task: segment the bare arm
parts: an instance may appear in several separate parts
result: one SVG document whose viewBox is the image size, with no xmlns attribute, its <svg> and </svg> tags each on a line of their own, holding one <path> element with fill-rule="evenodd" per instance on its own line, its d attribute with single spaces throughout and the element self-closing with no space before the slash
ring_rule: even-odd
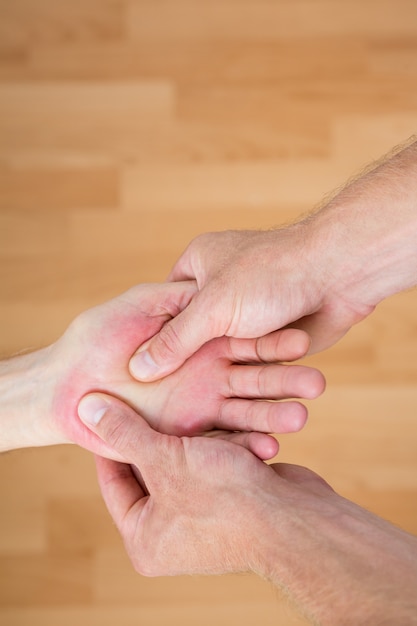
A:
<svg viewBox="0 0 417 626">
<path fill-rule="evenodd" d="M 112 454 L 80 421 L 77 412 L 78 401 L 89 391 L 105 391 L 125 400 L 161 432 L 192 435 L 213 430 L 233 431 L 231 436 L 263 458 L 270 458 L 276 454 L 279 445 L 269 432 L 293 432 L 302 428 L 308 415 L 305 407 L 295 399 L 287 402 L 269 402 L 289 398 L 314 398 L 324 390 L 324 379 L 318 371 L 304 366 L 276 362 L 295 360 L 304 355 L 309 345 L 309 338 L 304 332 L 289 329 L 255 340 L 216 339 L 205 345 L 171 376 L 159 382 L 143 384 L 134 380 L 128 370 L 129 359 L 140 344 L 158 331 L 165 322 L 185 307 L 195 290 L 194 283 L 171 283 L 162 285 L 139 285 L 118 297 L 79 315 L 58 341 L 46 348 L 30 354 L 17 356 L 0 364 L 0 451 L 21 447 L 74 442 L 101 455 Z"/>
<path fill-rule="evenodd" d="M 131 362 L 131 372 L 140 380 L 156 379 L 174 370 L 204 342 L 215 336 L 256 337 L 290 324 L 306 329 L 312 337 L 312 351 L 319 351 L 335 343 L 355 324 L 371 313 L 379 302 L 392 294 L 417 284 L 417 141 L 369 168 L 365 173 L 348 184 L 320 209 L 295 224 L 269 231 L 229 231 L 202 235 L 192 242 L 172 270 L 170 280 L 196 279 L 199 291 L 187 308 L 164 328 Z"/>
<path fill-rule="evenodd" d="M 231 572 L 253 571 L 280 587 L 314 623 L 326 626 L 417 625 L 417 538 L 395 527 L 335 493 L 324 480 L 305 468 L 283 464 L 266 465 L 247 451 L 229 442 L 204 438 L 179 438 L 156 433 L 128 407 L 109 397 L 86 396 L 79 406 L 80 416 L 89 427 L 132 465 L 125 465 L 97 458 L 99 482 L 106 504 L 124 540 L 127 551 L 137 571 L 148 576 L 192 574 L 220 574 Z M 137 447 L 137 440 L 143 441 L 145 445 Z"/>
<path fill-rule="evenodd" d="M 52 380 L 48 373 L 49 369 L 49 347 L 32 353 L 20 355 L 0 362 L 0 452 L 23 447 L 49 445 L 62 442 L 63 438 L 55 430 L 52 422 L 48 417 L 49 405 L 48 401 L 51 397 L 53 392 Z"/>
</svg>

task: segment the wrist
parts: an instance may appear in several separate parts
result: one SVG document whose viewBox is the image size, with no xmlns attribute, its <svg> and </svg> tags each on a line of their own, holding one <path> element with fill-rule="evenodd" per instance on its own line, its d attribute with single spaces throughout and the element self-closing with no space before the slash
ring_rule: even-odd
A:
<svg viewBox="0 0 417 626">
<path fill-rule="evenodd" d="M 417 142 L 370 169 L 339 192 L 322 208 L 305 221 L 311 229 L 315 256 L 323 259 L 328 271 L 331 293 L 337 292 L 348 301 L 360 304 L 366 307 L 374 307 L 386 297 L 417 285 Z"/>
<path fill-rule="evenodd" d="M 327 493 L 315 494 L 316 488 L 308 485 L 308 490 L 293 484 L 283 490 L 282 485 L 277 489 L 275 504 L 270 506 L 263 523 L 263 549 L 261 553 L 262 564 L 259 573 L 285 591 L 309 618 L 323 626 L 343 623 L 347 626 L 364 626 L 371 623 L 397 623 L 412 624 L 417 610 L 417 599 L 415 595 L 415 582 L 417 578 L 417 538 L 395 527 L 328 489 Z"/>
<path fill-rule="evenodd" d="M 1 426 L 0 451 L 4 451 L 26 447 L 51 445 L 64 442 L 59 433 L 55 431 L 51 418 L 51 403 L 53 387 L 53 377 L 49 359 L 50 348 L 44 348 L 31 353 L 22 354 L 0 362 L 0 394 L 2 399 L 0 409 L 0 422 Z"/>
<path fill-rule="evenodd" d="M 380 216 L 369 213 L 365 221 L 361 216 L 361 211 L 349 204 L 339 205 L 317 217 L 316 246 L 319 250 L 324 250 L 324 262 L 328 269 L 327 274 L 328 282 L 323 291 L 331 298 L 335 295 L 361 309 L 372 309 L 383 300 L 390 296 L 415 286 L 417 281 L 417 207 L 413 216 L 410 211 L 407 218 L 387 219 L 387 211 L 381 206 Z"/>
</svg>

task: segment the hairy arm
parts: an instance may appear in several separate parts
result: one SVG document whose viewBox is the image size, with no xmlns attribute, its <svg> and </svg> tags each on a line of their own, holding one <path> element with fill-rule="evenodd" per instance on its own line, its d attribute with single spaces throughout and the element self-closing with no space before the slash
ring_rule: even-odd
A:
<svg viewBox="0 0 417 626">
<path fill-rule="evenodd" d="M 396 149 L 349 183 L 318 211 L 306 220 L 307 227 L 311 226 L 316 235 L 319 246 L 327 246 L 330 251 L 327 261 L 331 267 L 330 292 L 342 298 L 345 293 L 348 301 L 360 303 L 366 312 L 385 298 L 417 284 L 417 140 L 403 149 Z"/>
<path fill-rule="evenodd" d="M 128 407 L 117 400 L 103 396 L 88 396 L 80 402 L 79 411 L 81 418 L 91 429 L 131 464 L 127 465 L 98 458 L 97 463 L 99 481 L 105 502 L 124 540 L 127 551 L 136 570 L 144 575 L 157 576 L 192 574 L 217 574 L 252 571 L 271 581 L 288 595 L 313 623 L 324 626 L 417 625 L 417 538 L 395 527 L 335 493 L 324 480 L 306 468 L 284 464 L 266 465 L 246 450 L 230 442 L 200 437 L 180 438 L 156 433 Z M 139 439 L 145 444 L 136 446 Z"/>
<path fill-rule="evenodd" d="M 263 519 L 262 524 L 266 526 L 263 536 L 271 539 L 263 545 L 260 574 L 287 592 L 313 622 L 325 626 L 367 626 L 372 623 L 381 626 L 417 624 L 417 597 L 415 593 L 417 582 L 417 538 L 380 518 L 336 493 L 316 475 L 304 468 L 277 464 L 272 467 L 281 480 L 274 483 L 275 505 Z"/>
<path fill-rule="evenodd" d="M 262 335 L 291 324 L 306 330 L 312 337 L 311 351 L 319 351 L 335 343 L 355 324 L 370 314 L 382 299 L 417 284 L 417 141 L 389 155 L 350 182 L 315 212 L 292 225 L 268 231 L 231 231 L 205 234 L 195 239 L 177 262 L 170 275 L 171 280 L 196 279 L 199 290 L 185 310 L 167 325 L 131 360 L 131 370 L 135 377 L 142 380 L 157 379 L 174 370 L 206 341 L 216 336 L 253 337 Z"/>
</svg>

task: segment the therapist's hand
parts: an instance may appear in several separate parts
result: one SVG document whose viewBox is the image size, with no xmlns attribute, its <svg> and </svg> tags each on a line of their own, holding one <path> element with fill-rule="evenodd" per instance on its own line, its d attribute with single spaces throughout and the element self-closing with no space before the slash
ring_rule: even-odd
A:
<svg viewBox="0 0 417 626">
<path fill-rule="evenodd" d="M 417 141 L 375 164 L 351 182 L 318 211 L 292 225 L 268 231 L 232 231 L 205 234 L 195 239 L 176 263 L 168 279 L 175 281 L 189 279 L 196 280 L 199 290 L 188 306 L 150 341 L 146 351 L 141 350 L 131 361 L 131 371 L 139 380 L 154 380 L 171 372 L 208 340 L 223 335 L 241 338 L 258 337 L 290 324 L 305 330 L 312 339 L 311 352 L 317 352 L 334 344 L 355 324 L 370 314 L 378 303 L 388 296 L 417 285 L 417 214 L 416 209 L 417 183 Z"/>
<path fill-rule="evenodd" d="M 398 624 L 410 626 L 417 624 L 417 538 L 395 527 L 335 493 L 324 480 L 306 468 L 284 464 L 266 465 L 245 449 L 230 442 L 202 437 L 182 438 L 157 433 L 133 410 L 116 399 L 101 395 L 85 397 L 80 403 L 79 412 L 84 422 L 129 464 L 122 464 L 97 457 L 98 478 L 106 505 L 124 541 L 128 555 L 137 571 L 148 576 L 192 574 L 215 574 L 254 571 L 283 589 L 312 621 L 324 625 L 367 626 L 371 624 Z"/>
<path fill-rule="evenodd" d="M 78 409 L 82 420 L 121 456 L 126 459 L 126 465 L 97 457 L 98 477 L 103 496 L 110 513 L 125 542 L 127 552 L 138 572 L 150 576 L 161 576 L 183 574 L 220 574 L 228 572 L 246 571 L 260 566 L 263 531 L 262 520 L 262 507 L 266 511 L 276 477 L 274 470 L 241 447 L 227 441 L 203 437 L 179 437 L 158 434 L 134 411 L 116 399 L 100 394 L 82 398 Z"/>
<path fill-rule="evenodd" d="M 199 290 L 186 309 L 166 325 L 156 337 L 149 342 L 146 353 L 141 349 L 131 362 L 131 371 L 137 379 L 150 380 L 163 376 L 174 370 L 206 341 L 224 335 L 241 338 L 262 336 L 293 322 L 311 334 L 313 351 L 322 350 L 339 340 L 352 325 L 370 313 L 374 308 L 348 301 L 335 289 L 329 289 L 334 283 L 333 271 L 336 265 L 323 245 L 315 246 L 314 232 L 309 224 L 297 224 L 280 230 L 263 232 L 257 231 L 230 231 L 201 235 L 192 242 L 176 264 L 170 276 L 170 280 L 196 279 Z"/>
</svg>

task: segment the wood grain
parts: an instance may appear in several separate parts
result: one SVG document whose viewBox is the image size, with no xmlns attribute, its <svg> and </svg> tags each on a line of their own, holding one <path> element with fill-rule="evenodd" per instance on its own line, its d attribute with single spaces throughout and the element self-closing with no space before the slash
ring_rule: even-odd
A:
<svg viewBox="0 0 417 626">
<path fill-rule="evenodd" d="M 79 311 L 113 296 L 137 282 L 162 281 L 189 240 L 200 232 L 230 228 L 266 228 L 295 219 L 361 167 L 417 131 L 417 3 L 413 0 L 212 0 L 208 2 L 181 0 L 0 0 L 0 354 L 5 356 L 55 340 Z M 305 625 L 304 618 L 266 583 L 251 576 L 146 580 L 133 572 L 100 497 L 91 455 L 74 447 L 57 448 L 19 451 L 0 457 L 0 622 L 6 626 L 72 624 L 106 625 L 225 624 Z M 417 350 L 416 293 L 412 291 L 389 299 L 333 349 L 308 361 L 322 368 L 329 382 L 325 396 L 310 405 L 310 421 L 301 434 L 281 438 L 281 459 L 313 467 L 343 494 L 416 534 L 417 530 Z"/>
</svg>

